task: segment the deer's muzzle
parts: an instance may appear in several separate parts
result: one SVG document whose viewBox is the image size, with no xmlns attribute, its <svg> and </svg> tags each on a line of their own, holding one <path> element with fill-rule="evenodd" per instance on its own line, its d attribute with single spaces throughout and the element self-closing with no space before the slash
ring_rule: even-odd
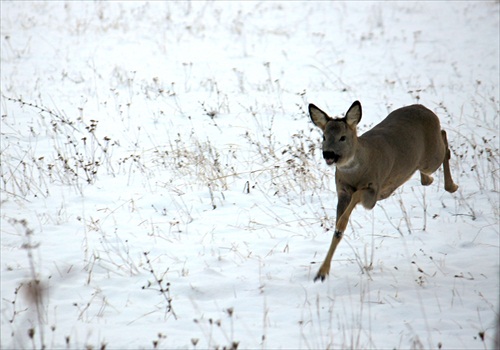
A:
<svg viewBox="0 0 500 350">
<path fill-rule="evenodd" d="M 328 165 L 331 165 L 338 162 L 340 155 L 330 151 L 323 151 L 323 157 Z"/>
</svg>

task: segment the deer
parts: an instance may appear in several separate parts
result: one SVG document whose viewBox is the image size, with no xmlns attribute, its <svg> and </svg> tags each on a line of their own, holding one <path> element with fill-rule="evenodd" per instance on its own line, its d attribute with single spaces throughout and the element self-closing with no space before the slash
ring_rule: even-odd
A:
<svg viewBox="0 0 500 350">
<path fill-rule="evenodd" d="M 311 120 L 323 133 L 322 154 L 327 166 L 335 166 L 335 183 L 337 195 L 337 204 L 335 228 L 330 246 L 326 256 L 314 279 L 324 281 L 329 274 L 331 262 L 335 251 L 344 234 L 353 209 L 360 203 L 367 210 L 372 210 L 377 202 L 387 198 L 398 188 L 411 178 L 416 171 L 420 172 L 421 185 L 428 186 L 433 182 L 432 174 L 443 164 L 444 187 L 447 192 L 454 193 L 458 188 L 451 176 L 449 163 L 450 155 L 446 131 L 442 130 L 437 115 L 422 105 L 416 104 L 396 109 L 378 124 L 358 137 L 357 128 L 362 116 L 362 110 L 360 101 L 354 101 L 343 118 L 332 118 L 313 104 L 309 104 L 308 109 Z"/>
</svg>

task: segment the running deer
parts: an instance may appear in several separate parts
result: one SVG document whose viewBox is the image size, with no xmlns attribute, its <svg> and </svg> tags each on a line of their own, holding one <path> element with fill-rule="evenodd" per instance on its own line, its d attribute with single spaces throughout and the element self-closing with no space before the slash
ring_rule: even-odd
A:
<svg viewBox="0 0 500 350">
<path fill-rule="evenodd" d="M 326 257 L 314 279 L 324 281 L 330 270 L 331 261 L 336 248 L 341 240 L 351 214 L 356 205 L 360 203 L 367 209 L 372 209 L 378 201 L 388 197 L 418 170 L 421 177 L 421 185 L 428 186 L 434 181 L 430 175 L 443 165 L 445 190 L 453 194 L 458 188 L 451 176 L 449 164 L 450 152 L 445 131 L 441 129 L 439 119 L 432 111 L 421 105 L 412 105 L 398 109 L 389 114 L 384 120 L 361 136 L 357 137 L 357 126 L 363 116 L 360 101 L 355 101 L 342 119 L 333 119 L 313 104 L 309 104 L 309 113 L 313 123 L 323 131 L 323 157 L 329 166 L 336 165 L 335 179 L 338 199 L 335 231 Z"/>
</svg>

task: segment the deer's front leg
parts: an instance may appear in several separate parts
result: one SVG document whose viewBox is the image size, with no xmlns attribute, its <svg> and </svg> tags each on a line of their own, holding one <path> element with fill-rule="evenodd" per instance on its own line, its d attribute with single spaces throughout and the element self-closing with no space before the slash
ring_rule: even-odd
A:
<svg viewBox="0 0 500 350">
<path fill-rule="evenodd" d="M 343 232 L 335 230 L 327 255 L 314 279 L 315 283 L 318 280 L 324 281 L 327 275 L 329 274 L 331 261 L 336 248 L 342 238 Z M 344 192 L 339 192 L 338 196 L 337 211 L 337 222 L 339 218 L 343 213 L 348 206 L 351 200 L 351 194 Z"/>
<path fill-rule="evenodd" d="M 356 205 L 360 202 L 367 209 L 371 209 L 375 206 L 377 199 L 378 194 L 376 190 L 372 188 L 366 188 L 364 189 L 358 190 L 353 193 L 350 201 L 340 217 L 341 218 L 337 217 L 336 227 L 336 231 L 344 232 L 346 228 L 351 214 Z"/>
<path fill-rule="evenodd" d="M 361 202 L 364 207 L 371 209 L 375 205 L 377 198 L 377 192 L 372 189 L 369 188 L 356 191 L 351 196 L 347 195 L 343 196 L 339 194 L 339 198 L 337 210 L 337 216 L 336 227 L 328 253 L 314 280 L 315 281 L 319 280 L 324 281 L 329 272 L 332 258 L 337 246 L 341 240 L 347 226 L 352 211 L 357 204 Z"/>
</svg>

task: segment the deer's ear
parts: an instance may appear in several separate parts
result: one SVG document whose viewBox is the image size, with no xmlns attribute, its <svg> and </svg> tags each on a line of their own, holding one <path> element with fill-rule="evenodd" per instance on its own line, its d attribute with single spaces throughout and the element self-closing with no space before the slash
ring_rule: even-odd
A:
<svg viewBox="0 0 500 350">
<path fill-rule="evenodd" d="M 351 106 L 347 112 L 345 118 L 348 125 L 355 128 L 360 121 L 362 116 L 362 110 L 361 105 L 359 101 L 355 101 Z"/>
<path fill-rule="evenodd" d="M 327 122 L 331 119 L 328 115 L 313 104 L 309 104 L 309 111 L 310 117 L 313 123 L 318 127 L 324 131 L 326 127 Z"/>
</svg>

